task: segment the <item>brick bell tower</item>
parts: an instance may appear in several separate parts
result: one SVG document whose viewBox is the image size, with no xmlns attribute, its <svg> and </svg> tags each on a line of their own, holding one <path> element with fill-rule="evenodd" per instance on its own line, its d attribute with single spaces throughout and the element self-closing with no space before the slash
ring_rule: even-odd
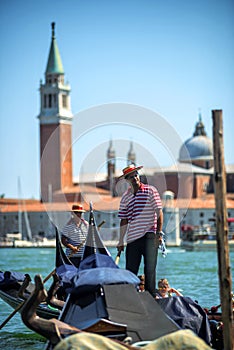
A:
<svg viewBox="0 0 234 350">
<path fill-rule="evenodd" d="M 45 75 L 45 83 L 40 82 L 40 113 L 38 117 L 40 122 L 40 170 L 41 192 L 41 200 L 46 203 L 52 199 L 52 193 L 58 190 L 62 190 L 72 185 L 72 120 L 73 116 L 71 111 L 70 100 L 70 86 L 64 83 L 64 71 L 60 55 L 55 36 L 55 23 L 52 23 L 52 34 L 50 50 Z"/>
</svg>

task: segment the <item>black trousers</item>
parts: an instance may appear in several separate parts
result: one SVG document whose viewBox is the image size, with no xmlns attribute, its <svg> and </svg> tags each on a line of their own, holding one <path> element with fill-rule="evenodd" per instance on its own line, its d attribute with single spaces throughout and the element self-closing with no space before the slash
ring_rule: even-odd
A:
<svg viewBox="0 0 234 350">
<path fill-rule="evenodd" d="M 142 257 L 143 255 L 144 261 L 145 288 L 149 292 L 155 297 L 156 283 L 156 269 L 158 253 L 159 242 L 159 238 L 156 234 L 149 232 L 142 237 L 132 242 L 127 244 L 126 251 L 126 269 L 132 272 L 138 276 L 138 273 Z"/>
</svg>

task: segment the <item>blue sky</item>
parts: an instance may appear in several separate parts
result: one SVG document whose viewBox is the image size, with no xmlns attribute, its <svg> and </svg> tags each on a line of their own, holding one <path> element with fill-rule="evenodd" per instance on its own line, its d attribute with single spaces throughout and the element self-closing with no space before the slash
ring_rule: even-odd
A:
<svg viewBox="0 0 234 350">
<path fill-rule="evenodd" d="M 212 138 L 212 125 L 211 110 L 216 109 L 223 109 L 225 160 L 227 164 L 234 164 L 233 140 L 234 82 L 234 2 L 230 0 L 219 1 L 213 0 L 199 0 L 195 1 L 181 0 L 115 1 L 93 0 L 82 1 L 74 0 L 66 1 L 0 0 L 0 40 L 1 44 L 0 67 L 1 92 L 0 97 L 0 156 L 1 160 L 0 193 L 8 197 L 18 197 L 17 180 L 20 176 L 22 196 L 26 198 L 39 198 L 40 163 L 39 158 L 39 123 L 37 117 L 40 111 L 39 90 L 40 79 L 44 79 L 51 38 L 51 22 L 56 22 L 55 32 L 65 72 L 65 78 L 71 85 L 71 95 L 72 111 L 75 115 L 91 107 L 115 103 L 123 103 L 141 106 L 160 115 L 183 141 L 192 136 L 200 109 L 208 136 Z M 81 167 L 79 154 L 90 152 L 98 146 L 103 145 L 103 155 L 100 154 L 99 169 L 104 161 L 109 140 L 133 140 L 139 161 L 150 167 L 150 157 L 145 157 L 144 148 L 152 155 L 160 166 L 170 165 L 171 159 L 149 141 L 150 126 L 146 117 L 146 133 L 140 134 L 134 124 L 125 136 L 122 125 L 113 129 L 114 120 L 110 118 L 110 125 L 103 129 L 95 128 L 79 141 L 78 151 L 74 151 L 74 177 Z M 116 155 L 128 152 L 128 145 L 116 141 Z M 85 130 L 85 120 L 77 119 L 82 124 Z M 87 167 L 82 171 L 94 171 Z"/>
</svg>

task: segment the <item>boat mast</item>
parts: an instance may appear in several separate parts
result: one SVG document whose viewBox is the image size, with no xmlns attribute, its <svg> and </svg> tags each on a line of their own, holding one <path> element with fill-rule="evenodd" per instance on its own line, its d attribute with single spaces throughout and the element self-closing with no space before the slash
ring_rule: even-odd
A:
<svg viewBox="0 0 234 350">
<path fill-rule="evenodd" d="M 22 194 L 20 177 L 18 177 L 18 216 L 18 225 L 19 233 L 21 233 L 23 239 L 22 224 L 22 213 L 23 211 L 26 228 L 27 236 L 27 240 L 31 241 L 32 239 L 32 235 L 30 225 L 26 208 L 25 200 L 22 199 Z M 23 209 L 22 211 L 22 207 L 23 205 Z"/>
<path fill-rule="evenodd" d="M 24 212 L 23 210 L 25 222 L 26 226 L 27 238 L 29 241 L 32 241 L 32 234 L 30 225 L 28 215 L 26 208 L 25 200 L 23 200 L 23 206 Z"/>
<path fill-rule="evenodd" d="M 229 350 L 233 350 L 232 329 L 233 312 L 232 301 L 232 295 L 231 293 L 232 283 L 230 261 L 229 253 L 228 236 L 227 214 L 226 201 L 226 176 L 224 158 L 223 133 L 223 123 L 222 110 L 212 110 L 213 126 L 213 143 L 214 165 L 214 182 L 215 192 L 216 214 L 216 226 L 217 230 L 216 234 L 217 244 L 217 251 L 219 267 L 219 275 L 220 295 L 222 310 L 222 319 L 224 326 L 223 334 L 224 342 L 224 349 Z"/>
</svg>

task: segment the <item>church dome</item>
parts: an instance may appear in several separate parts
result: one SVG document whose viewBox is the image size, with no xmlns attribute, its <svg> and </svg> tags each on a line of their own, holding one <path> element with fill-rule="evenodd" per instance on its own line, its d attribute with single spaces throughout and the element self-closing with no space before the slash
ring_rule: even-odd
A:
<svg viewBox="0 0 234 350">
<path fill-rule="evenodd" d="M 180 150 L 179 156 L 179 160 L 180 162 L 184 162 L 198 159 L 203 160 L 207 159 L 208 160 L 213 159 L 213 149 L 212 140 L 205 136 L 200 135 L 202 136 L 196 136 L 189 139 L 183 144 Z"/>
<path fill-rule="evenodd" d="M 185 141 L 185 142 L 182 146 L 179 153 L 179 162 L 208 161 L 213 160 L 213 145 L 212 141 L 207 135 L 205 131 L 204 125 L 201 120 L 201 117 L 199 117 L 199 120 L 197 124 L 196 123 L 195 131 L 192 137 Z"/>
</svg>

